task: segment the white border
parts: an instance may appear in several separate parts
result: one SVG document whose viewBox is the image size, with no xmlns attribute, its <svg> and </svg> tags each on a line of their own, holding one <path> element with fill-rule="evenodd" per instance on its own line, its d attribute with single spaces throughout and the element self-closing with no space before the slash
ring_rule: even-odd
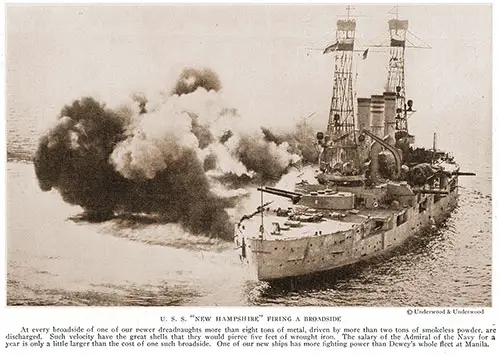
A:
<svg viewBox="0 0 500 355">
<path fill-rule="evenodd" d="M 166 307 L 158 308 L 99 308 L 95 309 L 66 307 L 62 308 L 36 308 L 22 307 L 8 308 L 2 306 L 0 313 L 2 336 L 7 333 L 27 323 L 35 324 L 56 322 L 60 324 L 72 325 L 77 324 L 88 325 L 100 323 L 109 325 L 113 324 L 132 325 L 141 323 L 156 324 L 160 315 L 167 315 L 188 313 L 207 314 L 253 314 L 258 313 L 271 314 L 324 314 L 329 313 L 342 315 L 347 323 L 358 324 L 362 322 L 368 324 L 405 324 L 408 320 L 406 309 L 396 308 L 330 308 L 322 310 L 306 308 L 268 308 L 264 309 L 251 307 L 241 308 L 200 308 L 192 309 L 185 307 L 170 308 Z M 498 322 L 498 283 L 497 260 L 499 243 L 495 240 L 497 236 L 498 212 L 497 185 L 496 175 L 494 172 L 493 191 L 493 254 L 493 308 L 485 310 L 487 314 L 484 318 L 468 317 L 454 317 L 442 320 L 427 316 L 418 317 L 417 323 L 430 323 L 443 321 L 449 326 L 460 324 L 481 324 L 485 325 L 489 322 Z M 499 8 L 498 4 L 493 4 L 493 96 L 493 137 L 498 137 L 498 100 L 500 96 L 498 90 L 498 63 L 500 59 L 498 55 L 500 27 L 498 23 L 499 19 Z M 3 111 L 5 115 L 5 25 L 1 29 L 3 35 L 0 50 L 3 73 L 2 98 Z M 6 162 L 5 117 L 0 122 L 3 133 L 0 138 L 4 148 L 1 153 L 2 163 Z M 498 153 L 498 143 L 493 138 L 493 171 L 496 172 Z M 5 167 L 1 175 L 2 194 L 5 198 Z M 374 353 L 400 353 L 399 350 L 382 349 L 381 351 L 369 350 Z M 0 296 L 1 303 L 5 306 L 5 279 Z M 1 225 L 5 227 L 5 199 L 1 215 Z M 6 259 L 1 268 L 2 275 L 6 273 Z M 77 349 L 65 349 L 63 353 L 74 353 Z M 460 1 L 441 1 L 441 3 L 467 3 Z M 428 353 L 443 353 L 443 348 L 436 351 L 424 351 Z M 119 349 L 120 353 L 135 351 L 132 349 Z M 455 349 L 445 353 L 459 353 L 466 352 Z M 254 349 L 236 350 L 244 353 L 254 351 Z M 1 250 L 6 256 L 5 243 L 2 243 Z M 0 9 L 3 20 L 5 15 L 5 7 Z M 200 3 L 200 1 L 182 1 L 190 3 Z M 432 4 L 433 2 L 421 1 L 422 4 Z M 331 352 L 339 349 L 321 349 Z M 399 1 L 399 3 L 413 3 L 410 1 Z M 89 3 L 82 1 L 74 1 L 74 3 Z M 212 353 L 219 350 L 213 349 L 207 353 Z M 267 3 L 263 1 L 254 1 L 254 3 Z M 23 354 L 30 349 L 22 349 Z M 127 0 L 119 3 L 132 3 Z M 147 3 L 160 3 L 154 0 Z M 350 3 L 361 3 L 358 1 L 350 1 Z M 173 352 L 182 352 L 180 348 Z M 276 352 L 275 348 L 268 351 Z M 192 348 L 184 351 L 193 351 Z M 372 3 L 364 1 L 363 4 Z"/>
</svg>

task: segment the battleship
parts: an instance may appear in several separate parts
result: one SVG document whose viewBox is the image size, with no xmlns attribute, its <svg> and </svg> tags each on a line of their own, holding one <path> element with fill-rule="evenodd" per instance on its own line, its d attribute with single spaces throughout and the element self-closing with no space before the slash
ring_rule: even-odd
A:
<svg viewBox="0 0 500 355">
<path fill-rule="evenodd" d="M 353 69 L 356 20 L 348 16 L 337 21 L 335 42 L 324 49 L 323 54 L 334 54 L 333 91 L 326 131 L 316 133 L 318 159 L 314 181 L 298 180 L 293 191 L 267 186 L 260 186 L 261 202 L 255 212 L 241 217 L 234 230 L 235 238 L 241 259 L 247 261 L 259 280 L 269 281 L 312 274 L 344 267 L 385 253 L 404 243 L 425 229 L 434 228 L 446 219 L 457 205 L 458 195 L 458 176 L 475 174 L 461 171 L 451 154 L 437 150 L 435 132 L 433 148 L 414 148 L 415 138 L 408 130 L 408 120 L 415 111 L 413 101 L 407 98 L 405 86 L 405 49 L 409 46 L 407 42 L 409 23 L 396 17 L 388 21 L 388 73 L 384 91 L 367 97 L 356 97 L 353 85 Z M 279 195 L 288 204 L 278 207 L 271 202 L 263 203 L 263 194 Z M 367 48 L 362 53 L 364 59 L 368 52 Z"/>
</svg>

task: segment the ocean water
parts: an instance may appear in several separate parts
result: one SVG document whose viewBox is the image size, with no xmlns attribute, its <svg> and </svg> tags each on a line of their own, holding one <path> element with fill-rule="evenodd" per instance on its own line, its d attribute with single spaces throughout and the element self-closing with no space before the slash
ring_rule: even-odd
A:
<svg viewBox="0 0 500 355">
<path fill-rule="evenodd" d="M 391 253 L 358 265 L 291 283 L 271 284 L 250 279 L 246 264 L 241 263 L 232 243 L 188 234 L 175 224 L 146 223 L 139 221 L 115 220 L 99 223 L 83 222 L 73 218 L 83 211 L 78 207 L 66 204 L 56 191 L 42 192 L 38 187 L 31 160 L 40 132 L 35 116 L 10 111 L 7 122 L 7 142 L 8 162 L 6 166 L 7 187 L 7 301 L 9 305 L 157 306 L 165 305 L 232 306 L 492 306 L 492 219 L 491 164 L 486 153 L 484 160 L 466 161 L 463 169 L 475 171 L 477 176 L 460 178 L 460 203 L 443 225 L 433 231 L 415 236 L 408 243 Z"/>
</svg>

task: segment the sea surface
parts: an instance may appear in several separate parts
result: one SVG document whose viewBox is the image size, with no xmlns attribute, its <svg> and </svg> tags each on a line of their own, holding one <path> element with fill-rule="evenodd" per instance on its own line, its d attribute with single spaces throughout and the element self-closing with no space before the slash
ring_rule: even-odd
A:
<svg viewBox="0 0 500 355">
<path fill-rule="evenodd" d="M 249 276 L 247 265 L 241 263 L 232 243 L 188 234 L 175 224 L 144 223 L 140 221 L 115 220 L 98 223 L 83 222 L 73 218 L 83 211 L 79 207 L 66 204 L 56 191 L 42 192 L 38 186 L 31 161 L 39 135 L 36 120 L 9 111 L 7 123 L 8 162 L 6 166 L 7 188 L 7 305 L 168 306 L 175 305 L 192 306 L 455 306 L 492 306 L 492 219 L 491 164 L 488 153 L 473 161 L 466 161 L 462 169 L 476 172 L 477 176 L 460 178 L 460 196 L 458 206 L 438 229 L 415 236 L 404 246 L 385 256 L 345 269 L 294 283 L 270 284 L 253 280 Z"/>
</svg>

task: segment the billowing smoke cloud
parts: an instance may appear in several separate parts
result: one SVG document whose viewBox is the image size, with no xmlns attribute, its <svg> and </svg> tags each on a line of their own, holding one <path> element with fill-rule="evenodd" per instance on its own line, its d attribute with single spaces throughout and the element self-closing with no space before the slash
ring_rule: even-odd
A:
<svg viewBox="0 0 500 355">
<path fill-rule="evenodd" d="M 238 111 L 224 101 L 220 92 L 221 84 L 216 74 L 210 70 L 185 69 L 181 74 L 171 95 L 160 100 L 150 100 L 143 94 L 132 95 L 133 106 L 112 110 L 90 97 L 78 100 L 63 108 L 57 123 L 40 141 L 35 160 L 35 170 L 42 190 L 58 189 L 65 201 L 82 206 L 90 216 L 107 218 L 117 213 L 147 213 L 159 216 L 165 221 L 181 223 L 187 230 L 197 234 L 201 233 L 228 239 L 232 237 L 232 225 L 226 210 L 233 207 L 244 193 L 241 187 L 267 178 L 278 179 L 299 162 L 308 148 L 306 142 L 312 134 L 303 130 L 299 133 L 273 134 L 271 129 L 249 124 L 255 120 L 242 118 Z"/>
<path fill-rule="evenodd" d="M 114 210 L 119 198 L 126 189 L 126 181 L 108 162 L 109 156 L 113 150 L 116 143 L 124 139 L 125 128 L 128 124 L 130 117 L 107 109 L 92 98 L 84 98 L 64 107 L 56 124 L 48 133 L 41 138 L 34 160 L 35 170 L 41 189 L 45 191 L 55 188 L 59 191 L 66 202 L 82 206 L 85 209 L 103 215 L 108 215 Z"/>
<path fill-rule="evenodd" d="M 132 95 L 132 99 L 136 102 L 139 108 L 139 114 L 142 114 L 147 113 L 146 104 L 147 106 L 148 101 L 146 97 L 143 93 L 136 93 Z"/>
<path fill-rule="evenodd" d="M 173 90 L 172 91 L 172 95 L 179 95 L 188 94 L 193 92 L 199 87 L 203 88 L 207 91 L 219 91 L 222 86 L 217 74 L 210 69 L 203 69 L 185 68 L 181 74 Z"/>
<path fill-rule="evenodd" d="M 290 132 L 282 133 L 273 132 L 269 129 L 263 127 L 262 130 L 266 140 L 280 145 L 285 142 L 289 144 L 289 150 L 301 156 L 301 163 L 306 165 L 316 163 L 318 160 L 318 151 L 315 145 L 316 138 L 314 130 L 309 126 L 303 122 L 301 122 L 296 124 L 294 128 Z"/>
</svg>

